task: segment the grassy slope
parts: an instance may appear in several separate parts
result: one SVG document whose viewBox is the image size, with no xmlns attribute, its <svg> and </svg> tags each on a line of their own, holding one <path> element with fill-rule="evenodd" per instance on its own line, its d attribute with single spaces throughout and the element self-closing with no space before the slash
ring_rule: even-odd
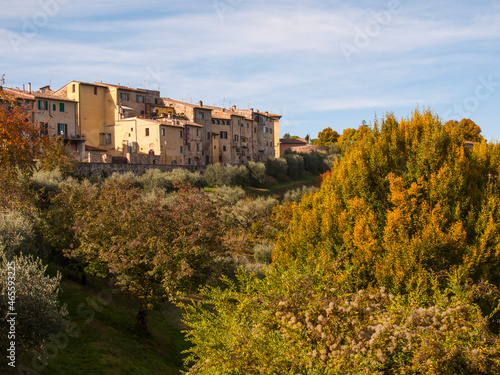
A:
<svg viewBox="0 0 500 375">
<path fill-rule="evenodd" d="M 63 374 L 82 375 L 165 374 L 180 374 L 182 367 L 182 351 L 189 347 L 184 340 L 179 319 L 180 313 L 176 307 L 169 304 L 160 304 L 148 316 L 149 333 L 142 333 L 135 328 L 135 316 L 137 312 L 138 303 L 130 297 L 112 293 L 112 302 L 106 306 L 94 305 L 97 309 L 91 307 L 92 299 L 99 291 L 107 289 L 105 284 L 99 285 L 82 286 L 72 280 L 64 279 L 61 284 L 63 291 L 61 295 L 62 302 L 67 303 L 71 321 L 78 324 L 81 331 L 80 337 L 70 338 L 68 346 L 60 351 L 57 357 L 51 360 L 42 374 L 58 375 Z M 76 311 L 81 303 L 80 314 Z M 95 311 L 95 317 L 91 315 L 90 311 Z"/>
</svg>

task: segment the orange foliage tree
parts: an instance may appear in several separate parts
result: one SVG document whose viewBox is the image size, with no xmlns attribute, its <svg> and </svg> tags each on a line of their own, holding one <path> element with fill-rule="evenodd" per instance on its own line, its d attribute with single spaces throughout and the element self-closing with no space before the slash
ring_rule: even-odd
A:
<svg viewBox="0 0 500 375">
<path fill-rule="evenodd" d="M 12 172 L 16 170 L 22 173 L 29 173 L 34 169 L 33 161 L 40 139 L 38 126 L 33 123 L 30 118 L 32 110 L 31 106 L 25 102 L 19 101 L 12 95 L 2 89 L 0 92 L 0 169 L 2 173 Z M 1 82 L 3 85 L 3 78 Z"/>
</svg>

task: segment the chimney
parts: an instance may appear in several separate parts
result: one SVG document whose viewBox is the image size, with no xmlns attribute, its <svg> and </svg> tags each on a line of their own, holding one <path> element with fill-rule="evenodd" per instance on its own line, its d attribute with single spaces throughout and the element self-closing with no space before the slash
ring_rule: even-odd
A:
<svg viewBox="0 0 500 375">
<path fill-rule="evenodd" d="M 235 110 L 236 110 L 236 105 L 232 105 L 232 109 Z"/>
<path fill-rule="evenodd" d="M 267 117 L 269 115 L 268 111 L 266 111 L 265 114 Z"/>
<path fill-rule="evenodd" d="M 203 102 L 200 100 L 198 104 L 199 104 L 200 107 L 203 107 Z"/>
<path fill-rule="evenodd" d="M 254 109 L 252 108 L 250 108 L 250 110 L 252 113 Z"/>
<path fill-rule="evenodd" d="M 31 95 L 31 83 L 28 83 L 28 91 Z"/>
</svg>

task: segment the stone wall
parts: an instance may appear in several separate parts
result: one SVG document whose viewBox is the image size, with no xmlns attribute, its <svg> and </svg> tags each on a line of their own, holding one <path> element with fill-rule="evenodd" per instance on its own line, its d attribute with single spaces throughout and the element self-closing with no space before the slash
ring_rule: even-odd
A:
<svg viewBox="0 0 500 375">
<path fill-rule="evenodd" d="M 106 176 L 110 176 L 113 172 L 123 173 L 132 172 L 137 175 L 141 175 L 148 169 L 157 169 L 164 172 L 180 168 L 186 169 L 190 171 L 199 171 L 203 173 L 207 166 L 202 165 L 194 166 L 195 165 L 185 166 L 159 165 L 145 164 L 118 164 L 104 163 L 100 163 L 78 163 L 76 170 L 76 177 Z"/>
<path fill-rule="evenodd" d="M 155 165 L 159 165 L 161 162 L 161 157 L 160 155 L 138 154 L 140 153 L 127 153 L 126 156 L 129 164 L 140 164 L 147 165 L 145 164 Z"/>
</svg>

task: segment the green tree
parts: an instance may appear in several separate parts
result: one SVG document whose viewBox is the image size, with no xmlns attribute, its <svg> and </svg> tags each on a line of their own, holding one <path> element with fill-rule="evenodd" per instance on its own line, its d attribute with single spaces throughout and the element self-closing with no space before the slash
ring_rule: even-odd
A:
<svg viewBox="0 0 500 375">
<path fill-rule="evenodd" d="M 339 135 L 336 131 L 332 130 L 329 126 L 318 133 L 318 138 L 314 140 L 313 144 L 317 145 L 328 146 L 331 144 L 336 143 L 339 137 Z"/>
<path fill-rule="evenodd" d="M 140 328 L 147 330 L 147 313 L 157 301 L 173 297 L 179 293 L 195 290 L 209 275 L 211 260 L 223 250 L 220 235 L 222 228 L 214 205 L 207 195 L 194 188 L 182 188 L 170 203 L 165 203 L 160 196 L 145 202 L 139 189 L 133 188 L 126 182 L 108 180 L 101 186 L 97 195 L 75 219 L 75 238 L 78 242 L 78 247 L 67 250 L 69 255 L 80 259 L 84 262 L 86 272 L 102 277 L 113 275 L 126 292 L 137 297 L 140 304 L 136 322 Z"/>
<path fill-rule="evenodd" d="M 61 137 L 46 137 L 43 141 L 41 147 L 41 152 L 40 169 L 44 171 L 49 171 L 58 170 L 65 176 L 73 174 L 76 166 L 76 161 L 68 152 Z"/>
<path fill-rule="evenodd" d="M 290 139 L 290 133 L 286 132 L 288 133 L 286 133 L 283 135 L 283 139 Z"/>
<path fill-rule="evenodd" d="M 46 276 L 47 266 L 43 265 L 40 259 L 22 255 L 10 257 L 6 254 L 12 251 L 6 251 L 4 245 L 0 244 L 0 333 L 3 338 L 0 342 L 0 348 L 4 354 L 4 358 L 0 362 L 0 370 L 7 371 L 6 361 L 7 351 L 11 341 L 15 341 L 17 364 L 19 368 L 19 360 L 26 357 L 32 351 L 43 353 L 44 348 L 54 340 L 60 340 L 60 335 L 76 335 L 75 329 L 66 319 L 68 313 L 65 306 L 60 304 L 58 298 L 61 277 L 59 273 L 54 277 Z M 11 325 L 8 321 L 15 319 L 15 339 L 8 340 Z M 12 303 L 13 290 L 15 290 L 15 304 Z M 18 315 L 12 316 L 7 314 L 13 311 Z M 45 360 L 42 355 L 41 361 Z"/>
</svg>

